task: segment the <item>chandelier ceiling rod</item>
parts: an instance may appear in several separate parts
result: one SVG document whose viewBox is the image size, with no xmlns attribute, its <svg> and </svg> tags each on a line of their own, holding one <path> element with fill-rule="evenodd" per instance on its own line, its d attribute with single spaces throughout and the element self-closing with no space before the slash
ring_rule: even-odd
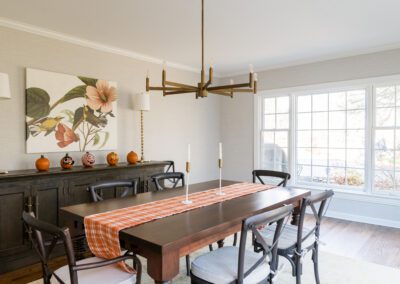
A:
<svg viewBox="0 0 400 284">
<path fill-rule="evenodd" d="M 210 86 L 213 81 L 213 67 L 209 66 L 209 77 L 207 82 L 205 82 L 204 43 L 204 0 L 201 0 L 201 67 L 201 81 L 195 86 L 169 81 L 166 80 L 166 67 L 164 61 L 162 73 L 162 86 L 158 87 L 150 86 L 150 80 L 148 74 L 146 77 L 146 91 L 148 92 L 152 90 L 157 91 L 163 91 L 163 96 L 188 93 L 196 93 L 196 98 L 201 97 L 207 97 L 209 93 L 220 95 L 233 97 L 233 94 L 237 92 L 248 93 L 257 93 L 257 74 L 253 73 L 253 69 L 251 65 L 249 75 L 249 80 L 247 83 L 235 84 L 232 79 L 228 85 L 214 86 Z"/>
</svg>

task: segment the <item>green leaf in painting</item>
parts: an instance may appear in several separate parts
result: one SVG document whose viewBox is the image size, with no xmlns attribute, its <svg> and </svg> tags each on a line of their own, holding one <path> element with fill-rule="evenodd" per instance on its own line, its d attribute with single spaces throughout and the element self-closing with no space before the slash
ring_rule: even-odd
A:
<svg viewBox="0 0 400 284">
<path fill-rule="evenodd" d="M 77 129 L 75 128 L 82 122 L 84 118 L 83 113 L 83 107 L 80 107 L 75 111 L 74 116 L 73 125 L 73 129 Z"/>
<path fill-rule="evenodd" d="M 62 110 L 61 113 L 66 115 L 67 117 L 68 122 L 73 123 L 74 121 L 74 112 L 70 111 L 72 110 L 66 109 L 64 110 Z"/>
<path fill-rule="evenodd" d="M 104 131 L 105 135 L 102 145 L 98 148 L 100 149 L 104 147 L 107 143 L 109 138 L 109 132 L 105 132 Z"/>
<path fill-rule="evenodd" d="M 96 146 L 100 141 L 100 136 L 97 132 L 94 137 L 93 144 L 93 146 Z"/>
<path fill-rule="evenodd" d="M 64 97 L 61 98 L 60 103 L 63 103 L 70 100 L 77 98 L 84 98 L 86 93 L 86 85 L 81 85 L 75 87 L 65 94 Z"/>
<path fill-rule="evenodd" d="M 96 87 L 97 79 L 85 77 L 79 76 L 77 77 L 84 83 L 89 86 L 91 86 Z"/>
<path fill-rule="evenodd" d="M 49 103 L 50 101 L 50 97 L 48 93 L 44 90 L 40 88 L 32 87 L 26 89 L 26 115 L 29 117 L 36 119 L 47 116 L 48 115 L 50 111 L 50 107 Z"/>
</svg>

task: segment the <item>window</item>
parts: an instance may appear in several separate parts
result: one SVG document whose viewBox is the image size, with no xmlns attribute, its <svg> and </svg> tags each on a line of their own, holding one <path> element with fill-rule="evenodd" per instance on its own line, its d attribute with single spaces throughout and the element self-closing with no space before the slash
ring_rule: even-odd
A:
<svg viewBox="0 0 400 284">
<path fill-rule="evenodd" d="M 378 192 L 387 193 L 391 193 L 400 192 L 400 85 L 391 85 L 374 88 L 375 119 L 374 120 L 374 175 L 374 190 Z"/>
<path fill-rule="evenodd" d="M 331 83 L 320 86 L 299 87 L 287 90 L 267 91 L 258 98 L 259 112 L 255 144 L 255 167 L 259 168 L 290 172 L 292 177 L 290 182 L 295 185 L 323 188 L 331 188 L 341 191 L 400 197 L 400 75 L 391 77 L 360 80 L 351 82 Z"/>
<path fill-rule="evenodd" d="M 264 98 L 262 106 L 263 112 L 261 142 L 261 164 L 263 169 L 282 171 L 288 172 L 289 135 L 290 117 L 289 113 L 290 111 L 290 100 L 289 96 L 280 96 L 276 97 L 272 97 Z"/>
<path fill-rule="evenodd" d="M 353 90 L 297 96 L 297 106 L 296 119 L 297 123 L 296 134 L 296 160 L 295 165 L 297 183 L 310 183 L 324 185 L 360 187 L 364 186 L 365 128 L 365 106 L 366 90 L 360 90 Z"/>
</svg>

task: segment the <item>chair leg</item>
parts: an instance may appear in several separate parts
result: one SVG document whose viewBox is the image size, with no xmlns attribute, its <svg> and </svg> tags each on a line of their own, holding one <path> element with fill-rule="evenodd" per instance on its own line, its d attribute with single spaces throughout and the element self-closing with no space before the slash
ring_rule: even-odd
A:
<svg viewBox="0 0 400 284">
<path fill-rule="evenodd" d="M 295 262 L 296 268 L 296 284 L 301 284 L 302 267 L 302 263 L 301 258 L 302 257 L 298 256 L 296 258 L 296 264 Z"/>
<path fill-rule="evenodd" d="M 318 263 L 318 245 L 315 245 L 315 247 L 313 251 L 312 258 L 314 265 L 314 269 L 315 279 L 317 284 L 320 284 L 319 272 Z"/>
<path fill-rule="evenodd" d="M 186 255 L 186 264 L 187 276 L 190 276 L 190 255 Z"/>
<path fill-rule="evenodd" d="M 233 246 L 236 246 L 237 244 L 238 233 L 235 233 L 234 235 Z"/>
<path fill-rule="evenodd" d="M 212 251 L 213 251 L 213 247 L 212 244 L 209 244 L 209 250 Z"/>
</svg>

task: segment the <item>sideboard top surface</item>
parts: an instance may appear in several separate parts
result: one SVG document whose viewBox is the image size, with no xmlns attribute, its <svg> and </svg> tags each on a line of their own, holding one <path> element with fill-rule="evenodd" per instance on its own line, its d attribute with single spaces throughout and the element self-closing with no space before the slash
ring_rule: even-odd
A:
<svg viewBox="0 0 400 284">
<path fill-rule="evenodd" d="M 86 168 L 82 166 L 76 166 L 71 169 L 63 169 L 59 167 L 54 168 L 50 168 L 49 171 L 41 172 L 37 171 L 36 169 L 20 170 L 11 171 L 6 174 L 0 174 L 0 181 L 10 179 L 25 177 L 51 176 L 78 173 L 82 173 L 102 171 L 125 169 L 139 169 L 149 167 L 160 166 L 164 166 L 168 165 L 168 162 L 162 161 L 148 161 L 150 162 L 139 163 L 131 165 L 126 163 L 121 163 L 115 166 L 110 166 L 106 164 L 100 164 L 96 165 L 91 168 Z"/>
</svg>

